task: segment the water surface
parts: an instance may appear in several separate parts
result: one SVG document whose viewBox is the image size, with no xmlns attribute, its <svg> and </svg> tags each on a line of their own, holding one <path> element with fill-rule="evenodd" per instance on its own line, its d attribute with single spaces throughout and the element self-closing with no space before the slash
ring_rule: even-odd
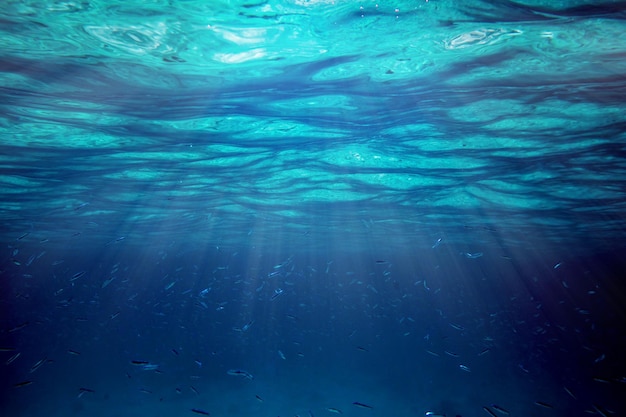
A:
<svg viewBox="0 0 626 417">
<path fill-rule="evenodd" d="M 429 412 L 468 417 L 498 414 L 549 416 L 620 415 L 626 378 L 624 360 L 626 317 L 623 277 L 626 230 L 626 53 L 623 40 L 626 2 L 400 1 L 222 1 L 5 1 L 0 8 L 0 222 L 2 387 L 2 408 L 14 415 L 198 415 L 198 410 L 217 416 L 325 416 L 339 411 L 347 416 L 417 416 Z"/>
</svg>

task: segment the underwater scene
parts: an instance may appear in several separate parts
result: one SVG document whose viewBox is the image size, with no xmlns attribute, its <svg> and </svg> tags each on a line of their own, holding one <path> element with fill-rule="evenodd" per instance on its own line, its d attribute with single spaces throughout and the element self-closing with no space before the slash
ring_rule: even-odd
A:
<svg viewBox="0 0 626 417">
<path fill-rule="evenodd" d="M 342 0 L 3 0 L 0 9 L 0 415 L 10 417 L 532 417 L 626 417 L 626 1 Z"/>
</svg>

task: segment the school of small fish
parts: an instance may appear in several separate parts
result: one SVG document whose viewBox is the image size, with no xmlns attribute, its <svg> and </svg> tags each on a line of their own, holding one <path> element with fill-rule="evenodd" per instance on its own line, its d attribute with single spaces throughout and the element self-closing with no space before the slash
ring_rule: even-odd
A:
<svg viewBox="0 0 626 417">
<path fill-rule="evenodd" d="M 511 348 L 506 339 L 490 330 L 506 315 L 516 315 L 515 311 L 486 306 L 486 315 L 469 314 L 445 301 L 444 297 L 461 292 L 437 272 L 440 266 L 410 279 L 398 275 L 395 262 L 381 258 L 371 261 L 364 274 L 333 260 L 316 265 L 303 263 L 294 254 L 267 266 L 259 264 L 242 270 L 238 263 L 238 253 L 226 254 L 219 248 L 218 264 L 207 274 L 197 265 L 165 269 L 160 279 L 148 289 L 132 284 L 136 279 L 131 265 L 120 262 L 95 268 L 86 264 L 76 267 L 66 259 L 52 259 L 44 252 L 22 254 L 17 245 L 11 247 L 12 268 L 33 279 L 34 275 L 24 271 L 44 261 L 55 271 L 47 295 L 56 311 L 69 312 L 75 326 L 109 331 L 138 316 L 141 308 L 147 308 L 157 327 L 161 321 L 176 320 L 175 305 L 187 310 L 190 319 L 203 324 L 208 332 L 227 329 L 220 337 L 232 341 L 234 347 L 243 351 L 257 339 L 268 345 L 267 359 L 275 369 L 296 366 L 310 356 L 320 355 L 317 361 L 324 358 L 321 347 L 305 346 L 306 328 L 300 327 L 307 316 L 314 317 L 316 309 L 309 295 L 301 289 L 309 284 L 326 280 L 329 299 L 340 307 L 333 314 L 366 312 L 372 322 L 382 321 L 415 350 L 414 361 L 445 370 L 455 380 L 474 385 L 489 375 L 490 359 Z M 211 416 L 210 405 L 202 401 L 204 381 L 226 375 L 250 392 L 251 387 L 258 407 L 268 406 L 273 396 L 263 385 L 272 383 L 266 365 L 243 355 L 237 363 L 222 363 L 219 358 L 228 356 L 227 348 L 210 343 L 211 337 L 200 333 L 200 340 L 211 345 L 211 351 L 198 351 L 174 338 L 163 338 L 154 352 L 128 345 L 121 350 L 119 367 L 136 391 L 148 396 L 165 394 L 144 375 L 155 374 L 164 378 L 185 366 L 194 369 L 185 382 L 177 382 L 171 389 L 178 395 L 191 397 L 199 405 L 189 408 L 190 413 Z M 32 388 L 49 369 L 57 368 L 57 363 L 79 363 L 92 355 L 92 342 L 71 338 L 60 341 L 61 351 L 45 344 L 38 354 L 20 349 L 19 336 L 42 330 L 41 318 L 25 316 L 7 324 L 3 334 L 14 336 L 15 344 L 0 346 L 5 369 L 14 369 L 11 386 L 22 391 Z M 525 331 L 556 344 L 559 332 L 567 332 L 566 324 L 551 323 L 542 319 L 544 305 L 533 297 L 522 303 L 520 293 L 512 293 L 508 301 L 514 306 L 526 306 L 531 316 L 517 316 L 507 337 L 513 337 L 517 331 Z M 607 417 L 614 413 L 597 402 L 582 402 L 585 394 L 574 388 L 578 385 L 573 380 L 562 386 L 562 393 L 549 393 L 528 403 L 559 416 L 565 402 L 577 402 L 591 414 Z M 373 392 L 370 398 L 347 399 L 333 404 L 306 404 L 308 415 L 373 413 L 385 407 Z M 379 358 L 384 347 L 383 338 L 371 337 L 358 323 L 337 340 L 339 346 L 349 345 L 356 356 Z M 537 346 L 509 370 L 521 378 L 536 378 L 541 372 L 536 365 L 547 346 Z M 492 417 L 515 415 L 520 405 L 505 398 L 494 398 L 487 404 L 475 404 L 477 409 Z M 574 284 L 566 285 L 564 279 L 568 264 L 560 260 L 548 269 L 561 291 L 571 291 Z M 279 318 L 295 331 L 292 340 L 281 336 L 274 341 L 266 334 Z M 590 346 L 583 346 L 589 353 L 588 366 L 598 366 L 609 360 L 609 354 Z M 581 308 L 574 306 L 570 313 L 582 324 L 593 327 L 591 307 Z M 459 262 L 487 262 L 489 255 L 484 252 L 455 252 Z M 80 385 L 71 394 L 82 401 L 101 392 L 94 379 L 94 386 Z M 613 385 L 626 383 L 626 377 L 607 377 L 597 374 L 592 383 Z M 81 294 L 92 294 L 86 304 L 98 305 L 103 311 L 98 315 L 80 306 L 86 303 Z M 432 408 L 423 412 L 426 417 L 441 417 L 452 411 Z M 254 314 L 253 305 L 268 311 L 280 311 L 280 317 Z M 443 238 L 437 238 L 429 249 L 439 252 L 447 245 Z M 590 297 L 602 289 L 598 283 L 584 289 Z M 156 265 L 167 265 L 168 252 L 162 251 Z M 123 245 L 131 239 L 115 238 L 106 244 Z M 180 320 L 176 327 L 184 334 L 191 326 Z M 14 297 L 27 297 L 27 290 L 19 290 Z M 99 300 L 107 298 L 114 301 L 105 307 Z M 416 309 L 422 305 L 432 306 L 427 310 Z M 500 258 L 511 263 L 509 255 Z M 167 356 L 157 351 L 165 349 Z"/>
</svg>

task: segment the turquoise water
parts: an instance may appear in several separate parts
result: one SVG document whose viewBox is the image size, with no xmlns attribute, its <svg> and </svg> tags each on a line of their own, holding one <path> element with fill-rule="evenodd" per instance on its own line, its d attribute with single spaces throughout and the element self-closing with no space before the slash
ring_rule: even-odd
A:
<svg viewBox="0 0 626 417">
<path fill-rule="evenodd" d="M 619 353 L 626 344 L 622 254 L 626 245 L 626 4 L 622 1 L 379 1 L 6 1 L 0 7 L 0 216 L 2 303 L 0 323 L 6 409 L 14 415 L 192 415 L 194 408 L 214 415 L 323 416 L 340 410 L 345 416 L 422 415 L 428 411 L 466 417 L 500 413 L 494 403 L 516 415 L 619 415 L 626 372 Z M 162 373 L 133 366 L 133 359 L 159 365 Z M 251 372 L 253 379 L 227 374 L 230 368 Z"/>
<path fill-rule="evenodd" d="M 623 4 L 618 1 L 584 9 L 584 2 L 543 5 L 506 2 L 498 8 L 482 2 L 399 2 L 393 6 L 364 1 L 238 2 L 19 2 L 3 5 L 3 123 L 2 226 L 16 237 L 30 231 L 39 238 L 64 239 L 79 231 L 104 240 L 136 232 L 146 239 L 193 239 L 192 230 L 223 244 L 294 242 L 316 245 L 325 236 L 359 242 L 390 239 L 389 245 L 429 247 L 442 236 L 458 244 L 491 244 L 496 236 L 514 247 L 534 240 L 583 247 L 608 246 L 624 236 L 624 89 Z"/>
</svg>

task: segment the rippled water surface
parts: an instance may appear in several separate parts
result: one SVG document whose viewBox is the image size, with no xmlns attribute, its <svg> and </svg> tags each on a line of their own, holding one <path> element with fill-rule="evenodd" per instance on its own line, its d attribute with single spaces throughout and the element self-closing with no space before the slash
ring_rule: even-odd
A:
<svg viewBox="0 0 626 417">
<path fill-rule="evenodd" d="M 263 245 L 282 237 L 314 245 L 323 235 L 385 238 L 393 232 L 393 242 L 426 244 L 443 235 L 458 243 L 478 239 L 490 243 L 496 235 L 514 246 L 538 239 L 585 247 L 624 237 L 625 185 L 624 134 L 624 5 L 619 1 L 596 6 L 572 3 L 542 5 L 506 2 L 497 7 L 481 2 L 400 2 L 394 5 L 343 1 L 241 2 L 18 2 L 2 5 L 3 52 L 2 67 L 2 225 L 16 237 L 27 232 L 57 240 L 79 232 L 106 239 L 135 231 L 146 239 L 188 236 L 201 230 L 216 241 L 238 244 L 251 238 Z"/>
<path fill-rule="evenodd" d="M 491 413 L 540 416 L 619 415 L 626 378 L 620 352 L 626 345 L 622 251 L 626 243 L 626 5 L 625 1 L 357 1 L 341 0 L 229 1 L 4 1 L 0 7 L 0 162 L 1 313 L 5 403 L 14 415 L 98 415 L 138 415 L 213 415 L 322 416 L 340 412 L 348 416 L 421 415 L 428 411 L 466 417 Z M 228 371 L 233 367 L 255 375 L 253 380 Z"/>
</svg>

